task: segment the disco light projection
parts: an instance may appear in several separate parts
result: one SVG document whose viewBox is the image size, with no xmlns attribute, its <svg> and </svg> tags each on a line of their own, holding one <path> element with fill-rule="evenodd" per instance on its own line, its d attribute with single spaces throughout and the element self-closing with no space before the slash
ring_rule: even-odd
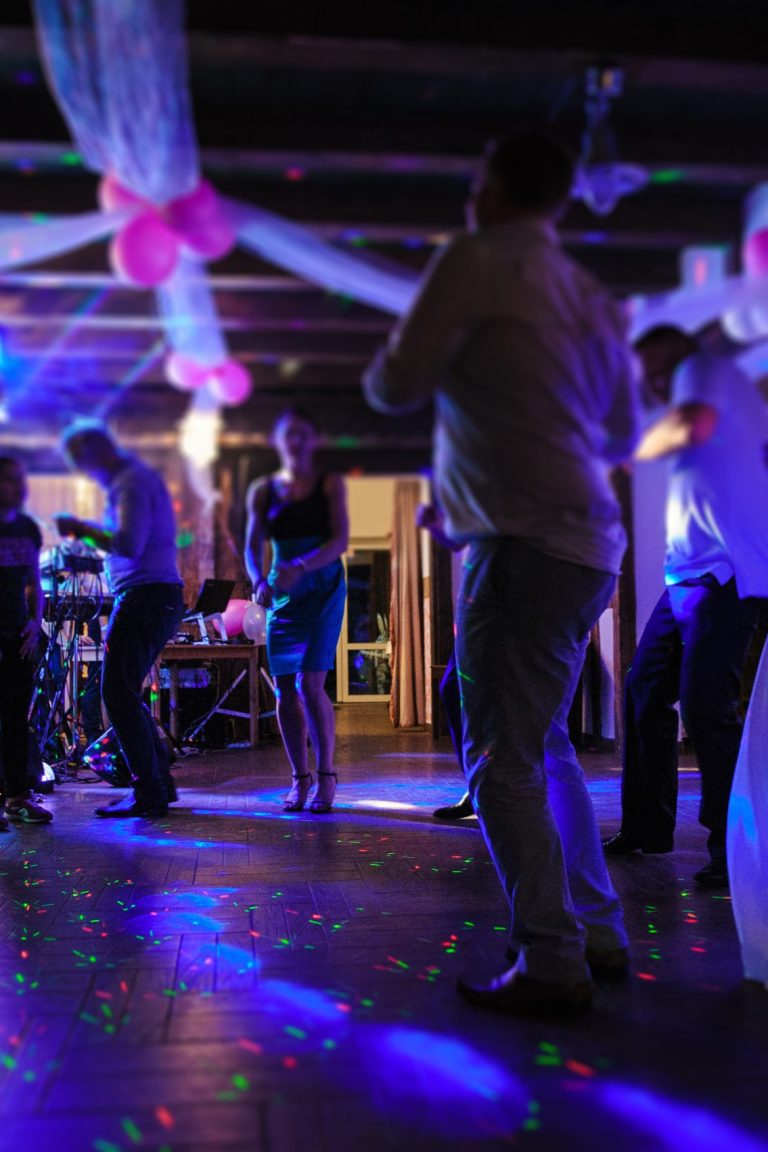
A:
<svg viewBox="0 0 768 1152">
<path fill-rule="evenodd" d="M 425 1130 L 455 1140 L 502 1138 L 510 1139 L 520 1130 L 529 1114 L 528 1095 L 520 1080 L 503 1067 L 464 1042 L 435 1033 L 399 1027 L 387 1027 L 371 1025 L 359 1038 L 372 1104 L 379 1110 L 407 1128 Z"/>
<path fill-rule="evenodd" d="M 123 393 L 125 392 L 144 376 L 162 357 L 165 351 L 165 341 L 161 339 L 154 342 L 144 355 L 117 381 L 114 389 L 94 413 L 95 417 L 105 422 L 107 421 L 110 413 L 117 405 Z"/>
<path fill-rule="evenodd" d="M 229 853 L 248 852 L 248 845 L 229 841 L 193 839 L 181 837 L 176 838 L 164 834 L 168 831 L 167 822 L 155 824 L 158 834 L 144 833 L 138 830 L 144 826 L 140 820 L 120 821 L 119 826 L 115 826 L 118 822 L 99 821 L 88 827 L 88 837 L 90 841 L 97 840 L 104 842 L 117 842 L 129 846 L 131 850 L 144 847 L 157 847 L 185 849 L 192 847 L 203 850 L 225 850 Z M 173 816 L 165 819 L 172 821 Z"/>
<path fill-rule="evenodd" d="M 169 891 L 147 895 L 136 901 L 133 907 L 142 909 L 146 911 L 165 911 L 169 909 L 194 909 L 220 907 L 225 906 L 225 902 L 229 896 L 237 894 L 240 890 L 235 887 L 224 888 L 195 890 L 189 891 Z"/>
<path fill-rule="evenodd" d="M 221 973 L 222 969 L 228 975 L 242 975 L 260 970 L 260 962 L 254 955 L 243 948 L 217 941 L 216 943 L 207 942 L 202 945 L 197 957 L 202 961 L 203 965 L 214 964 Z"/>
<path fill-rule="evenodd" d="M 161 912 L 152 912 L 138 916 L 133 916 L 120 925 L 121 931 L 140 937 L 161 935 L 167 937 L 180 934 L 195 933 L 217 933 L 225 931 L 227 926 L 219 920 L 194 912 L 186 912 L 165 910 Z"/>
<path fill-rule="evenodd" d="M 628 1142 L 632 1135 L 642 1134 L 653 1141 L 653 1147 L 661 1152 L 719 1152 L 728 1149 L 734 1152 L 765 1152 L 767 1135 L 757 1136 L 706 1109 L 679 1103 L 649 1089 L 619 1084 L 602 1084 L 597 1087 L 599 1100 L 606 1109 L 619 1115 L 631 1129 L 625 1134 Z"/>
<path fill-rule="evenodd" d="M 258 985 L 258 1025 L 263 1026 L 265 1017 L 269 1019 L 270 1056 L 280 1056 L 286 1069 L 297 1066 L 296 1053 L 307 1055 L 323 1051 L 330 1052 L 340 1047 L 351 1035 L 351 1005 L 341 998 L 341 992 L 325 992 L 305 987 L 298 983 L 273 979 L 260 979 Z M 242 1037 L 240 1045 L 253 1044 L 253 1037 Z"/>
</svg>

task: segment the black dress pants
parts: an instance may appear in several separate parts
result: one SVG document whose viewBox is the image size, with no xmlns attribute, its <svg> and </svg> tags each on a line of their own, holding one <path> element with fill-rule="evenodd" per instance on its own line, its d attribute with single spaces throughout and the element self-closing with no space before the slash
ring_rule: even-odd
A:
<svg viewBox="0 0 768 1152">
<path fill-rule="evenodd" d="M 656 605 L 644 631 L 626 681 L 624 761 L 622 783 L 622 833 L 641 844 L 663 843 L 672 839 L 676 822 L 679 718 L 674 706 L 679 699 L 683 722 L 695 753 L 701 775 L 700 822 L 709 829 L 709 849 L 724 849 L 728 802 L 742 731 L 741 682 L 750 644 L 766 602 L 759 598 L 739 599 L 734 578 L 721 586 L 711 574 L 668 587 Z"/>
<path fill-rule="evenodd" d="M 0 758 L 3 766 L 4 786 L 0 789 L 6 796 L 25 797 L 29 794 L 29 782 L 28 775 L 29 753 L 28 714 L 30 707 L 35 666 L 34 660 L 23 659 L 19 653 L 20 641 L 18 636 L 0 636 Z"/>
<path fill-rule="evenodd" d="M 173 636 L 183 616 L 184 608 L 181 587 L 174 584 L 156 583 L 131 587 L 117 596 L 107 629 L 102 672 L 102 696 L 109 719 L 121 747 L 133 780 L 134 792 L 137 800 L 150 806 L 165 804 L 168 800 L 164 779 L 168 771 L 167 758 L 154 722 L 143 702 L 142 689 L 145 678 L 168 640 Z"/>
</svg>

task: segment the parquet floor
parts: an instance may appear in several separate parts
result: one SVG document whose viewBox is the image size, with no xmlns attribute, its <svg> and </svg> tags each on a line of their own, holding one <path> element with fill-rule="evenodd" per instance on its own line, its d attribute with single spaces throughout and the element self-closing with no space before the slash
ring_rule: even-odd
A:
<svg viewBox="0 0 768 1152">
<path fill-rule="evenodd" d="M 379 705 L 349 706 L 339 712 L 339 807 L 326 817 L 281 812 L 287 772 L 281 745 L 204 754 L 181 763 L 181 804 L 161 823 L 98 821 L 91 809 L 114 794 L 103 783 L 70 782 L 55 788 L 53 826 L 16 828 L 0 839 L 0 1149 L 65 1152 L 346 1152 L 540 1150 L 754 1152 L 768 1147 L 768 993 L 743 986 L 728 894 L 699 893 L 688 881 L 704 860 L 704 836 L 696 824 L 697 775 L 685 772 L 681 784 L 679 848 L 670 856 L 621 860 L 610 865 L 625 903 L 634 956 L 633 976 L 623 985 L 600 987 L 592 1015 L 569 1023 L 517 1022 L 463 1004 L 453 990 L 458 973 L 492 974 L 503 969 L 507 922 L 497 883 L 474 820 L 453 827 L 433 823 L 431 810 L 462 792 L 449 747 L 424 732 L 394 732 Z M 615 825 L 620 777 L 611 756 L 586 757 L 593 798 L 605 830 Z"/>
</svg>

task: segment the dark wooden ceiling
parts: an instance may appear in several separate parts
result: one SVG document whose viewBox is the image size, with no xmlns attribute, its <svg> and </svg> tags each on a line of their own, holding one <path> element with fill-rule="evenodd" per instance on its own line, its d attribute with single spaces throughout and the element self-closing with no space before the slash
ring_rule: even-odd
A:
<svg viewBox="0 0 768 1152">
<path fill-rule="evenodd" d="M 764 1 L 621 3 L 569 0 L 390 3 L 287 3 L 269 5 L 192 1 L 187 5 L 191 89 L 204 171 L 222 193 L 258 204 L 313 227 L 340 244 L 355 245 L 418 269 L 441 238 L 460 227 L 467 184 L 486 138 L 531 123 L 550 123 L 577 151 L 584 126 L 584 73 L 590 65 L 609 64 L 623 71 L 624 90 L 613 106 L 612 123 L 622 160 L 644 166 L 650 182 L 603 218 L 574 202 L 562 228 L 568 249 L 622 295 L 663 291 L 678 283 L 678 253 L 687 244 L 739 245 L 743 197 L 768 175 L 768 18 Z M 152 293 L 124 289 L 112 279 L 102 243 L 0 278 L 2 365 L 13 422 L 0 428 L 0 439 L 43 450 L 70 416 L 91 413 L 106 402 L 122 427 L 158 433 L 173 428 L 188 401 L 163 381 L 163 337 Z M 390 317 L 309 285 L 238 250 L 209 268 L 229 347 L 252 371 L 256 389 L 247 405 L 225 411 L 225 446 L 259 449 L 277 411 L 289 401 L 309 405 L 351 468 L 408 470 L 427 459 L 428 417 L 389 420 L 366 411 L 359 394 L 360 372 L 391 326 Z M 0 21 L 0 97 L 5 114 L 0 141 L 1 212 L 67 213 L 93 210 L 97 180 L 79 164 L 39 65 L 29 7 L 6 0 Z"/>
</svg>

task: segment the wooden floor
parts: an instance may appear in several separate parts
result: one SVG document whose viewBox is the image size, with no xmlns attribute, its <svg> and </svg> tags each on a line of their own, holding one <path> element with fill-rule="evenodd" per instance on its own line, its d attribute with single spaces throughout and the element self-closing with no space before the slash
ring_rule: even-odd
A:
<svg viewBox="0 0 768 1152">
<path fill-rule="evenodd" d="M 338 713 L 341 783 L 338 808 L 326 817 L 281 812 L 287 772 L 280 745 L 202 754 L 180 765 L 181 803 L 160 823 L 99 821 L 91 810 L 116 794 L 104 784 L 76 780 L 55 788 L 51 827 L 18 827 L 0 838 L 0 1148 L 73 1152 L 163 1149 L 172 1152 L 378 1152 L 382 1150 L 571 1150 L 753 1152 L 768 1147 L 768 993 L 743 985 L 728 894 L 698 892 L 689 879 L 705 859 L 703 833 L 696 824 L 698 776 L 685 772 L 681 787 L 679 849 L 670 856 L 620 860 L 610 865 L 625 903 L 634 959 L 633 976 L 624 985 L 600 987 L 592 1016 L 568 1023 L 517 1022 L 467 1006 L 454 992 L 458 973 L 493 974 L 505 967 L 506 909 L 474 819 L 453 827 L 434 823 L 430 812 L 463 791 L 449 747 L 424 732 L 394 733 L 379 705 L 349 706 Z M 611 755 L 586 757 L 591 790 L 604 830 L 615 827 L 620 777 Z"/>
</svg>

